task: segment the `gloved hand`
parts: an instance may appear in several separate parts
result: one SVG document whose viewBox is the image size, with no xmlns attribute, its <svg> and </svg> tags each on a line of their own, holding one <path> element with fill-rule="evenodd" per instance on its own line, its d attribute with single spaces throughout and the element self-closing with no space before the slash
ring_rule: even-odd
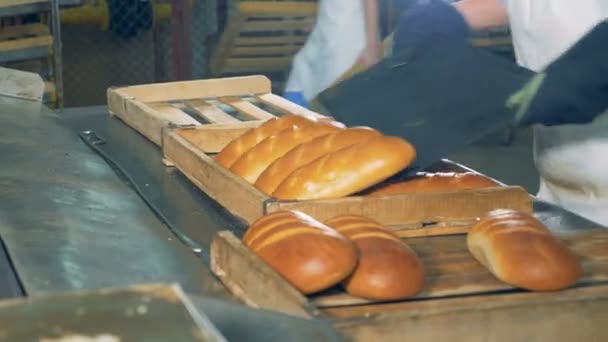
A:
<svg viewBox="0 0 608 342">
<path fill-rule="evenodd" d="M 582 124 L 591 122 L 608 108 L 608 43 L 608 22 L 602 22 L 542 72 L 533 77 L 523 88 L 510 98 L 506 104 L 515 111 L 515 122 L 519 125 L 542 124 L 547 126 L 567 124 Z"/>
<path fill-rule="evenodd" d="M 471 31 L 464 17 L 451 5 L 442 0 L 416 0 L 415 3 L 402 14 L 394 31 L 393 46 L 392 50 L 397 53 L 407 50 L 414 49 L 421 44 L 431 43 L 434 38 L 467 39 L 471 36 Z"/>
</svg>

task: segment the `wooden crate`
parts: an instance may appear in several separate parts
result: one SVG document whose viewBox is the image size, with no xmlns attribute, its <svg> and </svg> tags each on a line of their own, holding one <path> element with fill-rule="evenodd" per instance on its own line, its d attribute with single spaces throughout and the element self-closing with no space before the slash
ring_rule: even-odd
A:
<svg viewBox="0 0 608 342">
<path fill-rule="evenodd" d="M 159 146 L 162 146 L 162 131 L 167 128 L 176 127 L 191 127 L 206 126 L 212 129 L 225 128 L 229 131 L 233 129 L 240 130 L 256 126 L 275 115 L 269 111 L 287 112 L 320 118 L 322 116 L 271 93 L 271 81 L 263 76 L 255 75 L 251 76 L 140 85 L 108 89 L 107 98 L 109 113 L 119 118 Z"/>
<path fill-rule="evenodd" d="M 19 50 L 39 48 L 46 48 L 50 49 L 53 43 L 53 38 L 47 25 L 37 23 L 29 24 L 0 27 L 0 53 L 8 54 Z"/>
<path fill-rule="evenodd" d="M 110 89 L 108 93 L 108 105 L 111 112 L 162 148 L 166 164 L 175 166 L 205 193 L 238 217 L 249 223 L 267 213 L 285 209 L 300 210 L 322 219 L 335 215 L 349 213 L 366 215 L 388 226 L 392 226 L 404 235 L 435 234 L 440 232 L 455 233 L 462 232 L 471 221 L 493 208 L 506 208 L 532 212 L 532 200 L 522 187 L 506 187 L 456 192 L 375 196 L 353 196 L 339 199 L 307 201 L 283 201 L 267 196 L 241 178 L 214 162 L 213 156 L 231 141 L 251 128 L 261 125 L 265 120 L 288 113 L 311 116 L 322 119 L 330 119 L 272 94 L 270 81 L 265 76 L 250 76 L 144 85 Z"/>
<path fill-rule="evenodd" d="M 270 310 L 305 318 L 324 318 L 330 320 L 336 329 L 350 339 L 360 341 L 464 341 L 469 342 L 506 341 L 608 341 L 608 283 L 608 231 L 600 230 L 561 237 L 574 252 L 582 258 L 584 274 L 575 287 L 562 291 L 545 293 L 521 291 L 499 281 L 471 256 L 466 247 L 466 235 L 439 236 L 412 238 L 405 240 L 419 255 L 427 274 L 425 286 L 420 294 L 407 300 L 380 303 L 349 296 L 337 287 L 315 296 L 304 296 L 287 282 L 245 246 L 229 231 L 218 232 L 211 246 L 211 266 L 213 271 L 231 292 L 249 306 Z"/>
<path fill-rule="evenodd" d="M 294 56 L 304 44 L 308 36 L 308 32 L 312 27 L 316 18 L 317 6 L 316 2 L 274 1 L 247 1 L 238 3 L 235 13 L 229 20 L 227 25 L 211 58 L 210 69 L 213 75 L 244 73 L 280 72 L 289 70 Z"/>
</svg>

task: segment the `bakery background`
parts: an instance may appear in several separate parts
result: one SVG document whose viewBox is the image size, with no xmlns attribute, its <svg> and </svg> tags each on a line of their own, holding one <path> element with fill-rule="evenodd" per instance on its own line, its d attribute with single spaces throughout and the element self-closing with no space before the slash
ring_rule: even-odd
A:
<svg viewBox="0 0 608 342">
<path fill-rule="evenodd" d="M 55 86 L 53 80 L 57 78 L 44 65 L 39 58 L 18 58 L 0 65 L 40 73 L 49 79 L 48 103 L 65 107 L 105 105 L 107 87 L 168 81 L 209 78 L 213 75 L 212 60 L 218 51 L 222 34 L 227 26 L 238 14 L 237 4 L 248 1 L 185 0 L 61 0 L 58 18 L 60 33 L 52 38 L 61 41 L 61 54 L 55 56 L 60 87 Z M 451 158 L 511 184 L 521 184 L 531 193 L 536 193 L 538 186 L 538 178 L 532 159 L 532 136 L 529 129 L 514 130 L 497 132 Z M 280 94 L 289 68 L 289 56 L 297 51 L 297 47 L 280 51 L 278 57 L 287 56 L 287 63 L 256 66 L 252 66 L 232 74 L 264 74 L 272 78 L 274 91 Z M 484 45 L 508 58 L 512 58 L 512 48 L 508 40 L 508 31 L 497 30 L 493 32 L 482 32 L 478 34 Z M 382 31 L 385 36 L 395 20 L 394 0 L 380 1 Z M 34 12 L 23 15 L 3 17 L 2 25 L 9 26 L 39 22 L 43 14 Z M 275 1 L 286 3 L 313 3 L 316 1 Z"/>
</svg>

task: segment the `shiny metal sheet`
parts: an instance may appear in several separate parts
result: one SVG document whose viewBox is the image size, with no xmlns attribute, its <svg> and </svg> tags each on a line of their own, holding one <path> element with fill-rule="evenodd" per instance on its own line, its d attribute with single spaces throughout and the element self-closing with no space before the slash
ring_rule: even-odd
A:
<svg viewBox="0 0 608 342">
<path fill-rule="evenodd" d="M 226 295 L 223 289 L 196 255 L 179 241 L 176 237 L 149 209 L 141 198 L 120 179 L 105 161 L 87 147 L 74 132 L 58 124 L 56 116 L 45 108 L 28 101 L 0 97 L 0 233 L 27 294 L 44 294 L 74 290 L 125 286 L 138 283 L 161 282 L 178 283 L 190 293 Z"/>
</svg>

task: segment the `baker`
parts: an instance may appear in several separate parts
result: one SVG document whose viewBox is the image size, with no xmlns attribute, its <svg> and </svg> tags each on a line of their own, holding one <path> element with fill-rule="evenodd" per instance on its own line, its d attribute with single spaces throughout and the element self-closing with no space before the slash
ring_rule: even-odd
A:
<svg viewBox="0 0 608 342">
<path fill-rule="evenodd" d="M 517 107 L 518 121 L 521 125 L 534 124 L 534 149 L 535 163 L 540 175 L 539 198 L 558 205 L 604 226 L 608 226 L 608 117 L 607 105 L 608 79 L 606 50 L 608 46 L 607 32 L 608 2 L 604 0 L 464 0 L 449 4 L 440 0 L 421 1 L 400 20 L 394 35 L 394 51 L 411 48 L 440 36 L 457 39 L 468 36 L 471 30 L 506 24 L 510 24 L 517 62 L 522 66 L 541 73 L 510 100 L 511 105 Z"/>
<path fill-rule="evenodd" d="M 308 107 L 310 102 L 320 92 L 334 83 L 354 68 L 360 67 L 364 68 L 377 62 L 381 56 L 379 36 L 378 13 L 378 0 L 320 0 L 316 23 L 305 44 L 295 56 L 285 89 L 284 97 L 294 102 Z"/>
</svg>

